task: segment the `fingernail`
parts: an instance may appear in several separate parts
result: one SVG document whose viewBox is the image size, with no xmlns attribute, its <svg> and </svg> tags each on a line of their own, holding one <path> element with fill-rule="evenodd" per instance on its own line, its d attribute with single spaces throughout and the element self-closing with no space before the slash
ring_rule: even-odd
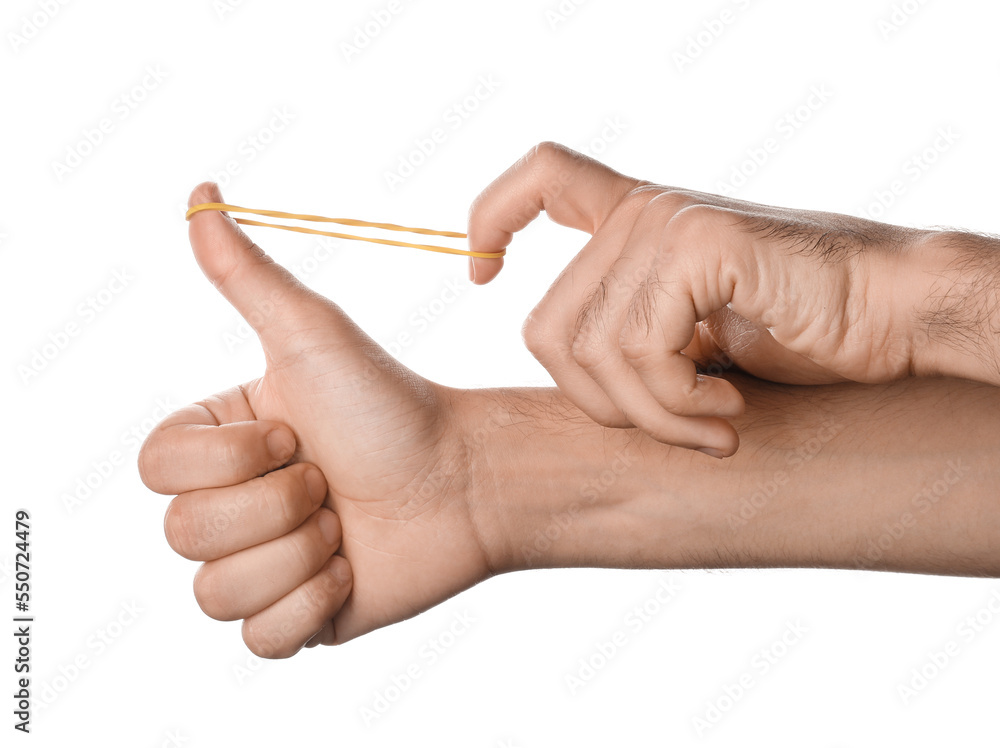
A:
<svg viewBox="0 0 1000 748">
<path fill-rule="evenodd" d="M 285 429 L 273 429 L 267 436 L 267 443 L 269 451 L 274 459 L 283 462 L 290 458 L 295 448 L 295 441 L 293 436 Z"/>
<path fill-rule="evenodd" d="M 317 503 L 321 502 L 325 499 L 327 491 L 327 486 L 325 478 L 319 469 L 311 468 L 306 472 L 305 481 L 308 493 L 313 502 Z"/>
<path fill-rule="evenodd" d="M 723 459 L 725 455 L 719 450 L 713 448 L 707 447 L 699 448 L 697 451 L 705 454 L 717 459 Z"/>
<path fill-rule="evenodd" d="M 475 272 L 475 263 L 474 258 L 469 257 L 469 280 L 474 283 L 476 275 Z"/>
<path fill-rule="evenodd" d="M 338 542 L 340 533 L 339 521 L 333 513 L 327 510 L 322 510 L 321 515 L 318 521 L 320 530 L 325 542 L 329 545 L 333 545 Z"/>
</svg>

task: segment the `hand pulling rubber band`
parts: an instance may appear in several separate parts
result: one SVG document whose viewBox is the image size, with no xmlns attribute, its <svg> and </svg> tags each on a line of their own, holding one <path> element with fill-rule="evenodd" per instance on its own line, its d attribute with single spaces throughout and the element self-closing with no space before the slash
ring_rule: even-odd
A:
<svg viewBox="0 0 1000 748">
<path fill-rule="evenodd" d="M 353 219 L 334 218 L 304 214 L 296 214 L 277 211 L 253 209 L 222 203 L 209 202 L 192 206 L 186 211 L 185 219 L 189 220 L 195 213 L 205 210 L 217 210 L 232 213 L 244 213 L 276 218 L 322 223 L 331 223 L 348 226 L 364 227 L 426 235 L 465 239 L 468 235 L 463 233 L 400 226 L 394 224 L 370 222 Z M 372 237 L 367 237 L 295 226 L 268 223 L 242 218 L 233 218 L 237 224 L 281 229 L 302 233 L 327 236 L 342 239 L 362 241 L 386 245 L 414 248 L 434 252 L 484 258 L 501 258 L 506 252 L 506 248 L 493 252 L 478 252 L 433 245 L 419 244 Z"/>
</svg>

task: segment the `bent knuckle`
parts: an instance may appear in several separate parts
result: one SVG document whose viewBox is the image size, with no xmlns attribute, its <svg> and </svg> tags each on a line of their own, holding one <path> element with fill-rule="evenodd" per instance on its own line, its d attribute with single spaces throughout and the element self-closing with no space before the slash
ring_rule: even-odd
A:
<svg viewBox="0 0 1000 748">
<path fill-rule="evenodd" d="M 665 230 L 670 237 L 683 243 L 690 241 L 698 242 L 707 238 L 719 227 L 721 210 L 714 206 L 703 204 L 693 204 L 682 208 L 674 214 L 666 224 Z"/>
<path fill-rule="evenodd" d="M 319 549 L 326 546 L 319 527 L 318 515 L 313 519 L 312 526 L 308 528 L 308 532 L 297 532 L 286 537 L 285 550 L 287 568 L 298 569 L 304 572 L 312 571 L 316 564 Z"/>
<path fill-rule="evenodd" d="M 195 576 L 193 588 L 196 600 L 199 606 L 205 614 L 214 619 L 222 621 L 231 620 L 229 612 L 231 603 L 225 583 L 214 562 L 207 562 L 201 566 Z"/>
<path fill-rule="evenodd" d="M 633 424 L 628 415 L 622 412 L 600 411 L 591 416 L 592 421 L 605 428 L 613 428 L 618 429 L 631 428 Z"/>
<path fill-rule="evenodd" d="M 586 325 L 575 337 L 571 346 L 571 354 L 576 363 L 585 369 L 592 369 L 598 366 L 607 359 L 610 353 L 607 343 L 597 334 L 593 325 Z"/>
<path fill-rule="evenodd" d="M 522 325 L 521 333 L 524 344 L 534 357 L 543 363 L 551 358 L 553 353 L 560 347 L 560 339 L 556 327 L 552 322 L 547 310 L 541 307 L 537 307 L 528 316 Z"/>
<path fill-rule="evenodd" d="M 165 462 L 163 433 L 159 428 L 155 428 L 149 435 L 141 446 L 137 461 L 138 472 L 144 485 L 156 492 L 161 492 L 165 485 Z"/>
<path fill-rule="evenodd" d="M 661 403 L 666 410 L 676 415 L 689 416 L 699 415 L 702 406 L 705 402 L 708 393 L 698 387 L 698 380 L 692 371 L 690 377 L 679 374 L 675 385 L 661 396 Z"/>
<path fill-rule="evenodd" d="M 619 204 L 619 208 L 624 214 L 634 218 L 638 216 L 646 207 L 646 206 L 660 194 L 662 188 L 656 185 L 644 184 L 640 184 L 627 192 L 621 200 Z"/>
<path fill-rule="evenodd" d="M 200 528 L 193 516 L 192 505 L 184 493 L 175 497 L 168 506 L 164 518 L 164 532 L 169 545 L 175 552 L 189 559 L 196 554 L 196 550 L 200 545 Z"/>
<path fill-rule="evenodd" d="M 324 574 L 325 579 L 321 580 L 319 584 L 307 584 L 301 585 L 297 593 L 297 598 L 294 613 L 296 620 L 320 625 L 326 609 L 335 591 L 329 580 L 330 575 Z"/>
<path fill-rule="evenodd" d="M 242 637 L 246 645 L 254 655 L 266 659 L 281 659 L 289 657 L 292 653 L 287 646 L 286 637 L 275 631 L 268 631 L 264 625 L 253 617 L 245 619 L 242 629 Z"/>
<path fill-rule="evenodd" d="M 700 204 L 698 198 L 683 190 L 675 188 L 661 189 L 647 201 L 643 209 L 659 214 L 668 220 L 683 210 Z"/>
<path fill-rule="evenodd" d="M 224 466 L 231 479 L 246 475 L 254 474 L 258 475 L 264 471 L 259 469 L 253 463 L 252 455 L 248 451 L 245 446 L 232 439 L 228 439 L 216 445 L 217 452 L 215 458 L 217 464 Z"/>
<path fill-rule="evenodd" d="M 262 513 L 282 531 L 287 532 L 298 526 L 301 522 L 300 508 L 301 504 L 300 496 L 305 493 L 305 485 L 301 475 L 294 479 L 286 470 L 268 474 L 254 481 Z M 296 490 L 301 486 L 302 490 Z"/>
<path fill-rule="evenodd" d="M 631 363 L 643 363 L 663 352 L 663 345 L 657 346 L 649 336 L 640 333 L 633 327 L 629 327 L 620 340 L 619 347 L 624 358 Z"/>
<path fill-rule="evenodd" d="M 335 578 L 331 566 L 320 572 L 307 583 L 300 586 L 297 591 L 293 615 L 296 620 L 308 623 L 310 627 L 319 628 L 334 612 L 334 608 L 338 599 L 342 599 L 345 587 L 349 588 L 351 578 L 350 571 L 340 572 Z M 349 565 L 342 561 L 345 570 Z"/>
<path fill-rule="evenodd" d="M 549 167 L 560 164 L 567 154 L 567 150 L 565 146 L 553 141 L 543 141 L 533 146 L 526 155 L 526 159 L 533 164 L 536 164 L 542 168 Z"/>
</svg>

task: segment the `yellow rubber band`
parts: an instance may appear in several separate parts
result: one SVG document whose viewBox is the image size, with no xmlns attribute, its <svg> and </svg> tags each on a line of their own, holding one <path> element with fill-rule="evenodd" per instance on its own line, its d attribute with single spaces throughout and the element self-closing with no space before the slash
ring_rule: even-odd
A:
<svg viewBox="0 0 1000 748">
<path fill-rule="evenodd" d="M 369 222 L 354 219 L 334 218 L 304 214 L 296 214 L 277 211 L 253 209 L 222 203 L 209 202 L 196 205 L 189 208 L 184 216 L 188 221 L 195 213 L 205 210 L 218 210 L 233 213 L 244 213 L 276 218 L 314 222 L 331 223 L 348 226 L 363 227 L 453 238 L 468 238 L 464 233 L 407 227 L 394 224 Z M 498 258 L 506 254 L 506 248 L 495 252 L 477 252 L 434 245 L 419 244 L 371 237 L 366 237 L 302 227 L 268 223 L 242 218 L 233 218 L 237 224 L 274 228 L 302 233 L 327 236 L 342 239 L 363 241 L 378 244 L 413 248 L 440 253 L 486 258 Z"/>
</svg>

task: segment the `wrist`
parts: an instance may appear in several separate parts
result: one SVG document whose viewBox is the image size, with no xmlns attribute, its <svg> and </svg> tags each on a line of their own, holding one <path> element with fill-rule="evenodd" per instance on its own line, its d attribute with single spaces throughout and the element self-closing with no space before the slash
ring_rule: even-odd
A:
<svg viewBox="0 0 1000 748">
<path fill-rule="evenodd" d="M 919 375 L 957 377 L 1000 385 L 1000 241 L 989 237 L 952 230 L 930 231 L 915 249 L 913 263 L 920 279 L 914 284 L 920 294 L 911 303 L 909 318 L 909 339 L 912 352 L 910 372 Z"/>
<path fill-rule="evenodd" d="M 493 572 L 498 573 L 535 568 L 574 567 L 647 567 L 668 568 L 694 565 L 687 559 L 694 549 L 714 548 L 722 518 L 710 508 L 705 512 L 701 499 L 719 492 L 729 473 L 710 457 L 650 440 L 636 430 L 610 429 L 598 425 L 568 402 L 556 389 L 526 388 L 454 391 L 453 412 L 469 456 L 468 507 Z"/>
</svg>

